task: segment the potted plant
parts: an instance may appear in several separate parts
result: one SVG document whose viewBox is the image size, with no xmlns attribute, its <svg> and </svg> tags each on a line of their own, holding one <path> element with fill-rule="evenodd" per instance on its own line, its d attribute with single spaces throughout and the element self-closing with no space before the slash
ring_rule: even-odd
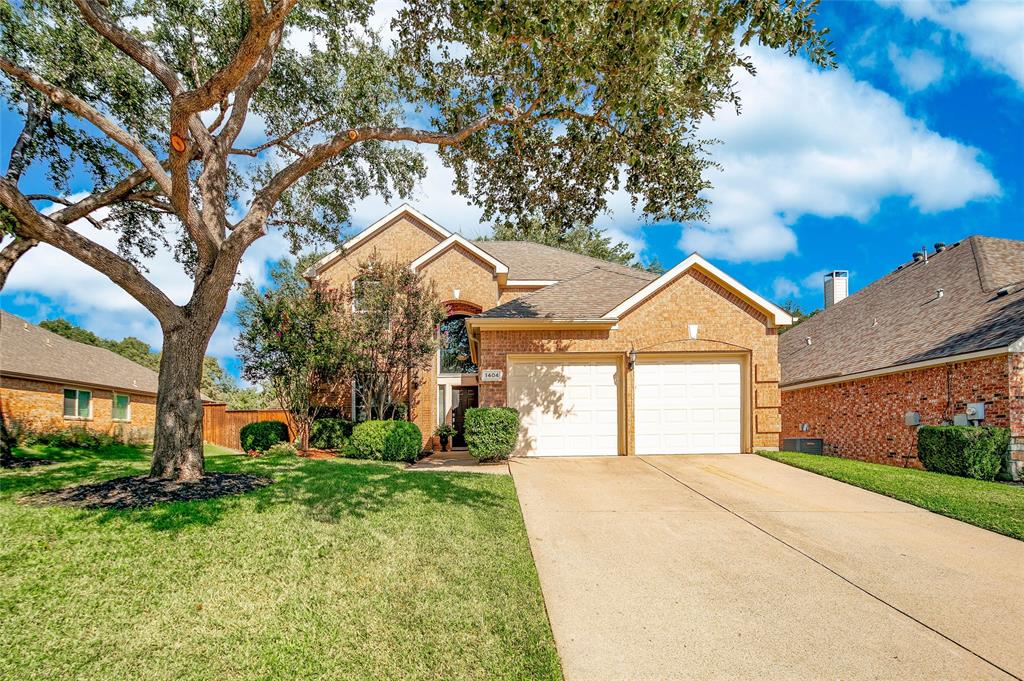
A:
<svg viewBox="0 0 1024 681">
<path fill-rule="evenodd" d="M 453 426 L 446 424 L 442 424 L 437 427 L 434 434 L 439 437 L 440 437 L 442 446 L 445 451 L 452 451 L 452 440 L 456 432 Z"/>
</svg>

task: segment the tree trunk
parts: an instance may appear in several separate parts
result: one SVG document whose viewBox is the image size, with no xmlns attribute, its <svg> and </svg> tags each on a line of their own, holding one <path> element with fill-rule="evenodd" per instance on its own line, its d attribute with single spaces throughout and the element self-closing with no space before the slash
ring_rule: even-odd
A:
<svg viewBox="0 0 1024 681">
<path fill-rule="evenodd" d="M 200 389 L 204 356 L 214 325 L 187 319 L 181 325 L 165 330 L 160 368 L 153 453 L 150 476 L 167 479 L 194 480 L 201 478 L 204 472 L 203 436 L 202 430 L 203 410 Z"/>
</svg>

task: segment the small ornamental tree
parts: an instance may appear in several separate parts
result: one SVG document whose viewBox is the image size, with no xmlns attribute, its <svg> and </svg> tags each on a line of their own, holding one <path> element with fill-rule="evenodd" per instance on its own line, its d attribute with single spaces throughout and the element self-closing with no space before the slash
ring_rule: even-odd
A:
<svg viewBox="0 0 1024 681">
<path fill-rule="evenodd" d="M 338 310 L 345 301 L 337 292 L 315 283 L 307 283 L 298 272 L 305 266 L 282 259 L 271 271 L 273 287 L 261 293 L 251 281 L 243 284 L 238 316 L 241 328 L 236 348 L 242 363 L 242 375 L 248 380 L 266 385 L 284 410 L 289 413 L 292 427 L 304 449 L 308 448 L 312 424 L 323 411 L 326 397 L 337 393 L 344 374 L 346 352 Z"/>
<path fill-rule="evenodd" d="M 355 200 L 409 195 L 427 167 L 416 145 L 433 146 L 456 177 L 454 189 L 482 208 L 484 219 L 515 220 L 536 215 L 552 224 L 593 223 L 614 191 L 623 187 L 647 219 L 682 221 L 705 216 L 708 157 L 697 127 L 723 104 L 738 104 L 734 69 L 755 70 L 743 47 L 752 41 L 793 54 L 804 52 L 819 66 L 834 65 L 825 30 L 814 25 L 817 0 L 644 0 L 526 0 L 520 1 L 406 0 L 391 22 L 396 38 L 387 41 L 372 27 L 372 0 L 23 0 L 0 3 L 0 97 L 23 121 L 22 131 L 10 136 L 9 169 L 0 179 L 0 222 L 8 240 L 0 253 L 0 282 L 23 252 L 38 242 L 62 250 L 108 277 L 156 317 L 163 334 L 151 476 L 192 480 L 204 474 L 200 381 L 205 351 L 224 309 L 241 260 L 250 245 L 275 228 L 290 240 L 294 252 L 311 243 L 339 240 Z M 193 281 L 190 298 L 178 303 L 145 274 L 144 261 L 159 248 L 172 249 Z M 21 187 L 22 171 L 34 162 L 44 169 L 53 191 L 37 195 Z M 72 225 L 84 220 L 119 234 L 118 247 L 107 248 Z"/>
<path fill-rule="evenodd" d="M 349 303 L 343 307 L 344 344 L 347 349 L 347 372 L 353 379 L 356 398 L 365 411 L 365 419 L 388 419 L 394 412 L 394 404 L 405 401 L 407 419 L 412 419 L 414 384 L 417 373 L 430 367 L 437 348 L 436 329 L 445 317 L 445 312 L 432 284 L 426 282 L 406 265 L 374 255 L 361 263 L 348 294 Z"/>
</svg>

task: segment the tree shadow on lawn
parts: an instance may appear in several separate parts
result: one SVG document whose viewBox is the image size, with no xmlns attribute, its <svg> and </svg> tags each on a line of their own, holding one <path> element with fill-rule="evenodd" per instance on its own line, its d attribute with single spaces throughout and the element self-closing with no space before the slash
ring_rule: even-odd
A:
<svg viewBox="0 0 1024 681">
<path fill-rule="evenodd" d="M 434 503 L 492 509 L 508 501 L 505 497 L 488 489 L 488 480 L 480 481 L 481 476 L 457 473 L 424 475 L 405 471 L 403 467 L 385 463 L 337 460 L 312 460 L 293 457 L 272 457 L 257 459 L 237 454 L 216 454 L 208 457 L 208 472 L 243 473 L 272 477 L 273 483 L 254 492 L 196 501 L 160 503 L 145 508 L 123 509 L 80 509 L 76 518 L 103 523 L 122 521 L 143 523 L 155 530 L 175 532 L 194 526 L 211 526 L 242 505 L 251 505 L 255 513 L 264 513 L 283 505 L 301 505 L 312 519 L 327 523 L 337 522 L 346 517 L 362 518 L 382 512 L 398 503 L 418 499 Z M 65 463 L 38 469 L 23 469 L 22 474 L 4 475 L 0 480 L 4 498 L 21 497 L 23 501 L 30 494 L 121 477 L 144 474 L 148 467 L 148 451 L 135 447 L 133 452 L 118 452 L 113 461 L 99 458 L 99 453 L 83 451 L 62 454 Z"/>
</svg>

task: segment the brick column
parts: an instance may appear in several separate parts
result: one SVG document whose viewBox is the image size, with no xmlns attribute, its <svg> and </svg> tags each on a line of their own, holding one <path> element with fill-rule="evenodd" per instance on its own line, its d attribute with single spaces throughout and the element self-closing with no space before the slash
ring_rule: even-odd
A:
<svg viewBox="0 0 1024 681">
<path fill-rule="evenodd" d="M 1011 433 L 1010 453 L 1011 471 L 1016 479 L 1024 479 L 1024 352 L 1011 352 L 1008 357 L 1009 403 L 1009 425 Z"/>
</svg>

